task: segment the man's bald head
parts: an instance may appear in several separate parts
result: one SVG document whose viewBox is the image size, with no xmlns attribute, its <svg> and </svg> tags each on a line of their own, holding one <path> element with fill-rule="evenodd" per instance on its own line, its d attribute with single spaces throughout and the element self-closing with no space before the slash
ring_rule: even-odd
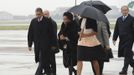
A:
<svg viewBox="0 0 134 75">
<path fill-rule="evenodd" d="M 46 17 L 50 17 L 50 12 L 47 10 L 44 11 L 44 16 Z"/>
<path fill-rule="evenodd" d="M 121 11 L 123 15 L 123 16 L 127 16 L 129 14 L 129 10 L 128 6 L 124 5 L 126 6 L 122 6 L 121 9 Z"/>
</svg>

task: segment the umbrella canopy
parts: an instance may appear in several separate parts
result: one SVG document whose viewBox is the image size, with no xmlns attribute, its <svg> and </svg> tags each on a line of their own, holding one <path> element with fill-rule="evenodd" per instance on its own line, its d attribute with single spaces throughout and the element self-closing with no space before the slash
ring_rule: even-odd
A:
<svg viewBox="0 0 134 75">
<path fill-rule="evenodd" d="M 83 5 L 78 5 L 76 6 L 75 6 L 68 10 L 68 12 L 72 12 L 72 13 L 80 15 L 81 17 L 90 18 L 94 19 L 98 21 L 103 21 L 105 23 L 109 23 L 108 20 L 104 14 L 99 10 L 91 6 Z"/>
<path fill-rule="evenodd" d="M 104 13 L 105 14 L 110 10 L 112 9 L 107 5 L 104 3 L 100 1 L 85 1 L 81 3 L 81 5 L 85 5 L 92 6 L 98 9 Z"/>
</svg>

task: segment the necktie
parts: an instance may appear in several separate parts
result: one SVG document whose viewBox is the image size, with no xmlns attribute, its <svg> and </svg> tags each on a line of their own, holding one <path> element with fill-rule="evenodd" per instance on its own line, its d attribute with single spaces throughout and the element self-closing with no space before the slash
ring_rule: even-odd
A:
<svg viewBox="0 0 134 75">
<path fill-rule="evenodd" d="M 38 20 L 39 23 L 41 21 L 39 17 Z"/>
<path fill-rule="evenodd" d="M 126 18 L 126 16 L 123 16 L 123 22 Z"/>
</svg>

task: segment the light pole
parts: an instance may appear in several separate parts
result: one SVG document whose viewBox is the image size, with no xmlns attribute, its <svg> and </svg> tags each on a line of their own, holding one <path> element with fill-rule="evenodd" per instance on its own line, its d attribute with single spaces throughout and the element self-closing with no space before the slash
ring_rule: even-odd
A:
<svg viewBox="0 0 134 75">
<path fill-rule="evenodd" d="M 75 7 L 77 4 L 77 0 L 75 0 Z M 90 1 L 92 2 L 93 0 Z"/>
<path fill-rule="evenodd" d="M 75 0 L 75 7 L 77 4 L 77 0 Z"/>
</svg>

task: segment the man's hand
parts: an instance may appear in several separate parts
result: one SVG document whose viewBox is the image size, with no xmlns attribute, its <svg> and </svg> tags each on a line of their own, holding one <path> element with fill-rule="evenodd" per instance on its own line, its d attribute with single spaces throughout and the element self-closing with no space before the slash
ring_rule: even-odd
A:
<svg viewBox="0 0 134 75">
<path fill-rule="evenodd" d="M 117 41 L 113 40 L 113 44 L 116 45 L 116 42 Z"/>
<path fill-rule="evenodd" d="M 65 37 L 62 35 L 60 35 L 60 40 L 65 40 Z"/>
<path fill-rule="evenodd" d="M 30 50 L 28 51 L 32 51 L 32 47 L 27 48 Z"/>
<path fill-rule="evenodd" d="M 54 46 L 52 46 L 51 49 L 54 50 L 57 48 Z"/>
<path fill-rule="evenodd" d="M 55 53 L 55 54 L 59 52 L 59 50 L 56 46 L 52 46 L 51 48 L 53 53 Z"/>
<path fill-rule="evenodd" d="M 110 49 L 110 46 L 105 46 L 107 51 L 108 50 Z"/>
</svg>

